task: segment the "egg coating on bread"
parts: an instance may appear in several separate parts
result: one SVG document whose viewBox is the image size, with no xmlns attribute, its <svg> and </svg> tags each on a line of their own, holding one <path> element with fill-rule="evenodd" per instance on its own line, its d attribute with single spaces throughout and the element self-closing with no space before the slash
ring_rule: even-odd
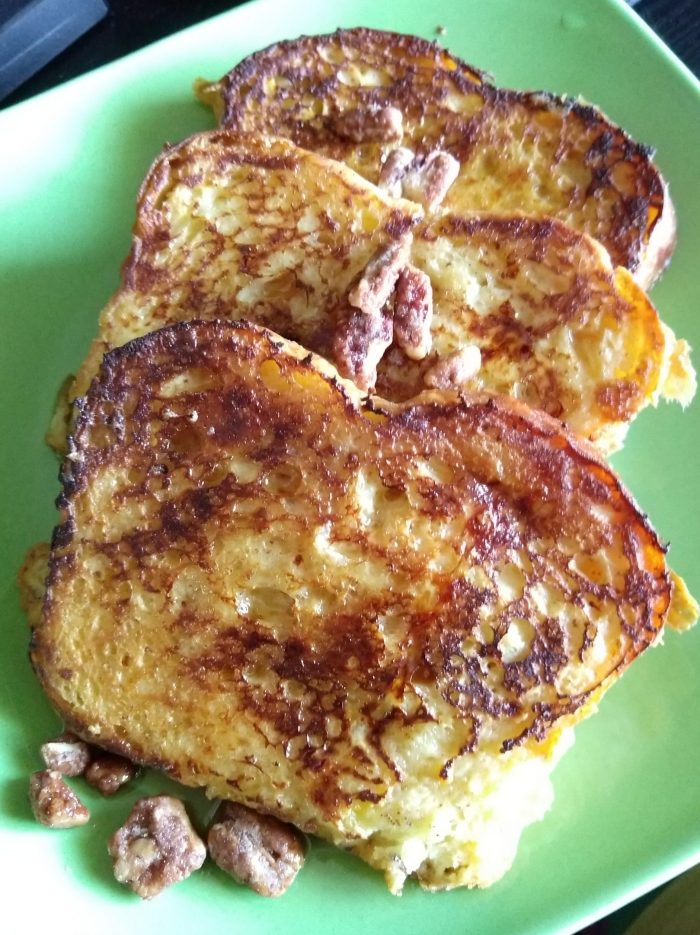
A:
<svg viewBox="0 0 700 935">
<path fill-rule="evenodd" d="M 671 602 L 672 583 L 658 539 L 620 482 L 594 450 L 547 417 L 511 400 L 480 394 L 432 392 L 409 404 L 367 398 L 321 359 L 262 328 L 241 323 L 193 322 L 161 329 L 108 354 L 80 409 L 64 468 L 60 523 L 54 533 L 42 619 L 33 629 L 31 659 L 48 696 L 72 730 L 114 751 L 163 769 L 182 782 L 276 816 L 349 849 L 383 872 L 396 893 L 410 874 L 428 889 L 489 885 L 509 869 L 523 825 L 542 816 L 552 798 L 548 775 L 576 721 L 585 716 L 630 662 L 659 637 Z"/>
<path fill-rule="evenodd" d="M 627 268 L 641 286 L 648 287 L 667 265 L 676 242 L 675 214 L 666 183 L 652 160 L 653 150 L 636 142 L 599 109 L 581 100 L 540 91 L 529 92 L 498 88 L 486 73 L 468 64 L 433 41 L 387 31 L 360 28 L 278 42 L 247 57 L 216 82 L 197 81 L 197 94 L 213 109 L 221 124 L 236 132 L 288 137 L 299 145 L 344 162 L 373 183 L 382 181 L 385 167 L 398 151 L 411 153 L 419 170 L 437 153 L 456 161 L 456 176 L 437 208 L 458 214 L 525 214 L 540 218 L 553 217 L 601 241 L 616 265 Z M 393 121 L 381 120 L 390 111 Z"/>
<path fill-rule="evenodd" d="M 183 320 L 244 318 L 266 326 L 341 366 L 358 353 L 364 385 L 391 400 L 403 401 L 424 390 L 428 373 L 445 357 L 475 347 L 480 353 L 480 369 L 466 387 L 511 395 L 560 419 L 607 451 L 619 448 L 627 427 L 642 408 L 664 397 L 689 401 L 696 384 L 686 345 L 661 323 L 655 308 L 625 270 L 614 268 L 604 250 L 590 238 L 553 219 L 444 216 L 421 225 L 422 211 L 414 202 L 391 198 L 344 166 L 282 139 L 240 138 L 230 130 L 199 134 L 165 151 L 154 164 L 141 189 L 131 253 L 123 268 L 123 284 L 101 314 L 97 337 L 74 382 L 71 396 L 84 394 L 106 351 L 161 326 Z M 396 296 L 386 289 L 380 295 L 385 308 L 370 315 L 353 307 L 363 277 L 379 263 L 399 262 L 400 256 L 432 284 L 432 310 L 421 352 L 405 353 L 398 341 Z M 381 317 L 376 328 L 361 330 Z M 381 285 L 397 281 L 388 274 Z"/>
</svg>

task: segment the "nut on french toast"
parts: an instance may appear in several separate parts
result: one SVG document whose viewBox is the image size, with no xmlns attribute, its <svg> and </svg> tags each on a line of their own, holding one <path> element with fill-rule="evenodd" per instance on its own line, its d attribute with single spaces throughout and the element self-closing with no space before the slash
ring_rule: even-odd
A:
<svg viewBox="0 0 700 935">
<path fill-rule="evenodd" d="M 457 213 L 516 213 L 555 217 L 603 242 L 615 265 L 626 267 L 645 288 L 663 271 L 675 244 L 675 216 L 665 182 L 652 161 L 652 150 L 634 141 L 594 106 L 543 92 L 521 92 L 494 87 L 486 75 L 435 44 L 416 37 L 363 28 L 281 42 L 247 57 L 218 82 L 196 82 L 197 95 L 214 110 L 221 123 L 238 133 L 261 133 L 292 138 L 297 144 L 343 161 L 374 183 L 381 182 L 389 160 L 398 151 L 407 151 L 418 171 L 438 151 L 458 162 L 458 175 L 444 197 L 443 209 Z"/>
<path fill-rule="evenodd" d="M 132 249 L 123 269 L 123 284 L 101 314 L 98 337 L 77 377 L 71 395 L 84 394 L 106 350 L 167 324 L 183 320 L 244 318 L 260 323 L 328 358 L 359 385 L 394 401 L 404 400 L 439 382 L 430 379 L 441 359 L 468 349 L 478 352 L 477 371 L 464 380 L 469 387 L 508 394 L 556 416 L 609 452 L 620 445 L 628 424 L 643 407 L 664 397 L 688 402 L 696 388 L 687 346 L 663 326 L 649 300 L 625 270 L 613 268 L 605 251 L 590 238 L 553 219 L 442 216 L 420 225 L 421 211 L 413 202 L 389 197 L 339 163 L 299 148 L 289 141 L 237 136 L 232 130 L 199 134 L 165 151 L 154 164 L 140 191 Z M 411 268 L 432 293 L 430 316 L 412 346 L 408 337 L 400 344 L 400 287 L 391 295 L 399 270 Z"/>
<path fill-rule="evenodd" d="M 33 627 L 31 659 L 48 696 L 71 729 L 106 748 L 165 770 L 183 783 L 276 816 L 348 848 L 382 872 L 395 893 L 411 874 L 427 889 L 489 885 L 509 869 L 523 825 L 541 817 L 552 798 L 548 774 L 569 739 L 571 725 L 584 716 L 635 657 L 658 639 L 668 613 L 673 585 L 658 538 L 616 476 L 595 451 L 554 420 L 515 401 L 482 394 L 431 392 L 408 404 L 369 398 L 309 351 L 252 324 L 208 321 L 183 323 L 151 333 L 107 354 L 80 408 L 62 475 L 61 520 L 54 533 L 42 620 Z"/>
<path fill-rule="evenodd" d="M 163 152 L 151 168 L 140 189 L 131 252 L 122 269 L 122 285 L 100 316 L 98 336 L 74 382 L 72 397 L 85 392 L 107 350 L 164 325 L 182 320 L 251 318 L 312 348 L 329 346 L 340 304 L 345 311 L 347 293 L 374 256 L 408 234 L 423 214 L 417 204 L 384 195 L 344 165 L 303 150 L 284 139 L 242 138 L 226 130 L 197 134 Z"/>
<path fill-rule="evenodd" d="M 597 242 L 557 221 L 516 217 L 464 217 L 446 214 L 415 230 L 411 262 L 430 276 L 433 293 L 432 350 L 422 361 L 412 361 L 390 350 L 379 365 L 376 392 L 389 399 L 407 399 L 421 391 L 435 362 L 467 344 L 480 349 L 481 367 L 469 381 L 469 388 L 512 396 L 559 419 L 607 453 L 620 448 L 631 421 L 640 410 L 662 398 L 688 404 L 695 393 L 696 383 L 687 343 L 677 339 L 659 319 L 655 308 L 624 267 L 613 268 L 608 255 Z"/>
</svg>

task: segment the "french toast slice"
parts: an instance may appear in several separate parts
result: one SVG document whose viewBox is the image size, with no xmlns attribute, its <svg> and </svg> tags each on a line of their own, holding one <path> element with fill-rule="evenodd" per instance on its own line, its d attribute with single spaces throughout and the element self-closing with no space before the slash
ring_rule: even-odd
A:
<svg viewBox="0 0 700 935">
<path fill-rule="evenodd" d="M 662 545 L 620 481 L 595 451 L 551 418 L 510 399 L 434 391 L 411 403 L 394 404 L 365 396 L 322 359 L 258 326 L 227 322 L 190 322 L 164 328 L 108 353 L 80 409 L 62 476 L 61 520 L 54 532 L 42 619 L 33 629 L 31 659 L 49 698 L 72 730 L 108 749 L 165 770 L 183 783 L 271 814 L 346 847 L 380 870 L 395 893 L 412 873 L 426 889 L 490 885 L 510 867 L 523 826 L 541 817 L 552 798 L 548 773 L 569 741 L 571 725 L 586 715 L 634 658 L 660 637 L 673 592 Z"/>
<path fill-rule="evenodd" d="M 481 365 L 469 382 L 469 388 L 512 396 L 566 422 L 569 427 L 608 453 L 621 447 L 629 425 L 641 408 L 662 398 L 688 404 L 695 393 L 695 376 L 686 342 L 677 340 L 660 320 L 654 307 L 624 267 L 612 268 L 608 255 L 595 240 L 555 221 L 529 218 L 463 217 L 447 214 L 415 230 L 411 262 L 430 276 L 433 294 L 432 351 L 421 360 L 410 360 L 393 348 L 379 364 L 376 392 L 392 400 L 407 399 L 422 390 L 437 362 L 467 344 L 479 349 Z"/>
<path fill-rule="evenodd" d="M 279 42 L 248 57 L 217 82 L 197 81 L 196 94 L 213 109 L 220 122 L 237 132 L 287 136 L 300 145 L 343 161 L 374 183 L 380 181 L 387 158 L 397 147 L 412 152 L 417 167 L 438 150 L 458 160 L 459 174 L 444 198 L 443 208 L 459 214 L 475 212 L 553 216 L 603 242 L 615 265 L 627 267 L 642 287 L 650 285 L 667 264 L 675 243 L 675 215 L 665 182 L 652 161 L 652 149 L 635 142 L 598 109 L 580 101 L 543 92 L 522 92 L 495 87 L 486 75 L 431 41 L 390 32 L 361 28 Z"/>
<path fill-rule="evenodd" d="M 291 141 L 238 136 L 233 130 L 199 134 L 165 151 L 153 166 L 140 191 L 132 249 L 123 269 L 123 284 L 101 315 L 98 336 L 75 381 L 72 396 L 84 394 L 106 350 L 167 324 L 195 318 L 243 318 L 260 323 L 330 359 L 365 389 L 375 386 L 388 399 L 403 400 L 422 390 L 441 359 L 469 348 L 480 356 L 480 366 L 470 386 L 513 395 L 562 419 L 607 450 L 619 446 L 627 426 L 641 408 L 665 396 L 687 402 L 696 387 L 686 344 L 665 330 L 649 300 L 626 272 L 612 267 L 605 251 L 587 237 L 554 220 L 489 218 L 469 219 L 446 215 L 420 226 L 421 210 L 412 202 L 387 196 L 341 164 L 295 146 Z M 384 308 L 370 315 L 348 303 L 379 259 L 379 273 L 405 262 L 432 283 L 432 326 L 428 319 L 423 359 L 414 360 L 396 343 L 398 312 L 390 295 Z"/>
<path fill-rule="evenodd" d="M 341 302 L 373 257 L 408 235 L 423 213 L 416 203 L 386 196 L 342 164 L 303 150 L 285 139 L 242 138 L 227 130 L 197 134 L 165 151 L 156 159 L 140 189 L 131 251 L 122 268 L 122 286 L 101 313 L 97 338 L 75 380 L 71 396 L 85 392 L 107 350 L 169 323 L 197 318 L 251 318 L 312 348 L 329 345 Z"/>
</svg>

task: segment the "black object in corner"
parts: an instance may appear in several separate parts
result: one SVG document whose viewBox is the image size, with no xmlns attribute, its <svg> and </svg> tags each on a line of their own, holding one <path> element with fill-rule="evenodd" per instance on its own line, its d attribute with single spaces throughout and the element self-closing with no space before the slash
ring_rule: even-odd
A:
<svg viewBox="0 0 700 935">
<path fill-rule="evenodd" d="M 0 5 L 0 100 L 6 96 L 107 15 L 107 8 L 103 0 L 4 0 Z"/>
<path fill-rule="evenodd" d="M 638 0 L 634 7 L 635 11 L 642 17 L 697 77 L 700 77 L 700 0 Z"/>
</svg>

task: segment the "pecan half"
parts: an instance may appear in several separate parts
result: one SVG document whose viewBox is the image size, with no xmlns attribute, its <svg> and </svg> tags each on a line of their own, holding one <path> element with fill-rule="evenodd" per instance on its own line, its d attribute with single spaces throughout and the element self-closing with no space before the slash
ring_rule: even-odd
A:
<svg viewBox="0 0 700 935">
<path fill-rule="evenodd" d="M 56 770 L 45 770 L 31 774 L 29 795 L 31 806 L 36 818 L 42 825 L 53 828 L 69 828 L 79 826 L 88 822 L 90 817 L 89 811 L 73 791 L 65 782 L 61 773 Z"/>
<path fill-rule="evenodd" d="M 438 389 L 454 389 L 466 383 L 478 373 L 481 365 L 481 354 L 479 348 L 473 344 L 440 358 L 425 374 L 424 381 L 427 386 Z"/>
<path fill-rule="evenodd" d="M 186 878 L 203 864 L 206 857 L 206 847 L 194 831 L 182 801 L 167 795 L 159 795 L 137 801 L 123 826 L 114 833 L 107 844 L 114 863 L 114 875 L 119 882 L 127 885 L 142 898 L 149 899 L 159 894 L 167 887 Z"/>
<path fill-rule="evenodd" d="M 383 312 L 371 316 L 350 307 L 340 318 L 332 342 L 332 352 L 334 361 L 341 375 L 350 379 L 362 390 L 369 390 L 376 382 L 378 364 L 387 348 L 391 345 L 393 337 L 393 329 L 391 316 Z"/>
<path fill-rule="evenodd" d="M 124 785 L 133 779 L 138 774 L 138 767 L 129 760 L 120 756 L 111 754 L 101 754 L 94 759 L 85 772 L 85 778 L 87 782 L 105 796 L 110 796 L 114 794 Z"/>
<path fill-rule="evenodd" d="M 395 342 L 410 359 L 420 360 L 426 357 L 432 347 L 431 325 L 433 313 L 433 301 L 431 280 L 426 273 L 409 264 L 400 273 L 397 281 L 394 302 L 394 312 L 393 325 Z"/>
<path fill-rule="evenodd" d="M 302 837 L 294 827 L 269 816 L 259 814 L 244 806 L 226 801 L 219 807 L 208 835 L 208 846 L 210 855 L 217 865 L 236 880 L 264 896 L 275 897 L 284 893 L 292 883 L 304 863 L 304 847 Z"/>
<path fill-rule="evenodd" d="M 339 136 L 357 143 L 368 142 L 389 142 L 402 139 L 403 133 L 403 116 L 401 111 L 394 106 L 376 107 L 369 107 L 353 109 L 329 117 L 328 122 L 332 130 Z"/>
<path fill-rule="evenodd" d="M 382 165 L 377 184 L 380 189 L 392 197 L 402 197 L 402 180 L 415 158 L 414 154 L 409 148 L 399 147 L 389 153 Z"/>
<path fill-rule="evenodd" d="M 447 192 L 458 176 L 460 167 L 460 162 L 447 152 L 436 150 L 428 155 L 422 165 L 411 169 L 404 177 L 402 183 L 402 189 L 404 197 L 421 203 L 427 211 L 431 211 L 441 204 Z"/>
<path fill-rule="evenodd" d="M 382 248 L 370 259 L 356 284 L 348 294 L 348 303 L 368 315 L 378 315 L 381 311 L 394 290 L 400 271 L 407 264 L 413 237 L 411 233 L 407 233 L 397 240 Z"/>
<path fill-rule="evenodd" d="M 40 748 L 40 754 L 48 770 L 54 770 L 65 776 L 73 777 L 82 775 L 90 762 L 91 756 L 88 744 L 70 732 L 65 732 L 54 739 L 43 744 Z"/>
</svg>

